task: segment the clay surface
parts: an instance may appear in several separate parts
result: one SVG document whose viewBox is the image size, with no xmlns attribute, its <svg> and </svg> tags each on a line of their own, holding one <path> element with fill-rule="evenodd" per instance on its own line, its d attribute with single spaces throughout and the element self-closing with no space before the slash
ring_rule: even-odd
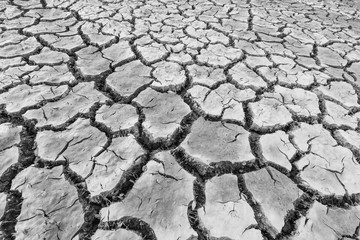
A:
<svg viewBox="0 0 360 240">
<path fill-rule="evenodd" d="M 0 3 L 0 240 L 128 240 L 132 239 L 161 240 L 309 240 L 360 240 L 360 1 L 342 0 L 9 0 Z"/>
</svg>

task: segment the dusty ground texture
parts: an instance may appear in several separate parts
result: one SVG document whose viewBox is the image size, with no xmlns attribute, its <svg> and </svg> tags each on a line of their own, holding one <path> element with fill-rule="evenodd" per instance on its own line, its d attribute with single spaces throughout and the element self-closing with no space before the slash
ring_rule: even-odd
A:
<svg viewBox="0 0 360 240">
<path fill-rule="evenodd" d="M 198 240 L 213 239 L 281 240 L 288 239 L 360 239 L 360 16 L 359 3 L 348 1 L 296 0 L 108 0 L 10 0 L 0 2 L 0 192 L 1 240 L 19 239 L 80 240 L 150 239 Z"/>
</svg>

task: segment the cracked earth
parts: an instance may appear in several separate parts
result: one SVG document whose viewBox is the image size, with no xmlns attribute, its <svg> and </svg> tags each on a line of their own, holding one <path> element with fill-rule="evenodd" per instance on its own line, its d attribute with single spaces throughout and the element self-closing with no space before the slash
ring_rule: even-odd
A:
<svg viewBox="0 0 360 240">
<path fill-rule="evenodd" d="M 360 4 L 349 1 L 311 0 L 133 0 L 9 0 L 0 2 L 0 161 L 0 239 L 98 240 L 133 239 L 215 240 L 238 239 L 258 240 L 313 239 L 340 240 L 360 239 Z"/>
</svg>

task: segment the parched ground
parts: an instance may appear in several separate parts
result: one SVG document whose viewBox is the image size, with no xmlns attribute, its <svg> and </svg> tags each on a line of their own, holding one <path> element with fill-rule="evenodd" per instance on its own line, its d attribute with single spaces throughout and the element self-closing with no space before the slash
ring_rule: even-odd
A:
<svg viewBox="0 0 360 240">
<path fill-rule="evenodd" d="M 219 239 L 274 240 L 341 240 L 360 239 L 360 3 L 355 1 L 291 0 L 113 0 L 2 0 L 0 4 L 0 192 L 1 240 L 124 240 L 128 239 L 195 240 Z"/>
</svg>

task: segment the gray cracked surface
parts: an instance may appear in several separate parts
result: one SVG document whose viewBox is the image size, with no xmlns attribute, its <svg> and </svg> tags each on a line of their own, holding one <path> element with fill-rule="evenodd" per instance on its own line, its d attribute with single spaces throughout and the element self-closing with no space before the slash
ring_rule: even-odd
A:
<svg viewBox="0 0 360 240">
<path fill-rule="evenodd" d="M 351 1 L 279 0 L 221 0 L 181 1 L 159 0 L 144 1 L 68 0 L 11 0 L 0 2 L 0 214 L 0 239 L 188 239 L 277 239 L 360 239 L 360 199 L 359 182 L 360 166 L 360 5 Z"/>
</svg>

